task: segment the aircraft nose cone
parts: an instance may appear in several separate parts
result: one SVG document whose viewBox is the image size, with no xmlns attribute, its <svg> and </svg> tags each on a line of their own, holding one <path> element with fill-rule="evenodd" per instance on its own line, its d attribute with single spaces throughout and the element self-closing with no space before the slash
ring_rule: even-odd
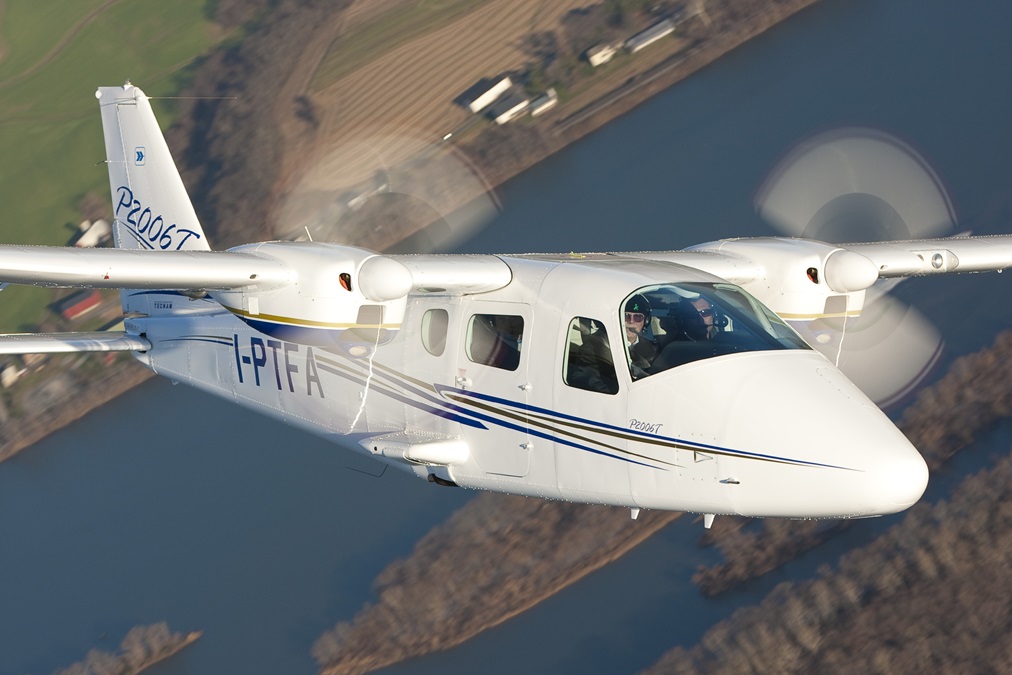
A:
<svg viewBox="0 0 1012 675">
<path fill-rule="evenodd" d="M 716 478 L 729 479 L 725 493 L 735 512 L 747 515 L 790 517 L 863 517 L 896 513 L 912 506 L 925 492 L 929 471 L 922 457 L 893 423 L 852 383 L 818 354 L 765 352 L 718 360 L 683 371 L 682 391 L 693 391 L 693 399 L 681 399 L 682 408 L 692 409 L 700 420 L 710 411 L 709 428 L 719 427 L 715 445 L 730 449 L 717 458 Z M 730 383 L 734 386 L 712 387 L 712 382 Z"/>
<path fill-rule="evenodd" d="M 868 471 L 873 483 L 872 494 L 877 495 L 880 501 L 880 511 L 886 513 L 900 511 L 908 508 L 919 500 L 927 487 L 929 472 L 927 464 L 919 453 L 907 443 L 905 448 L 890 449 L 888 456 Z"/>
</svg>

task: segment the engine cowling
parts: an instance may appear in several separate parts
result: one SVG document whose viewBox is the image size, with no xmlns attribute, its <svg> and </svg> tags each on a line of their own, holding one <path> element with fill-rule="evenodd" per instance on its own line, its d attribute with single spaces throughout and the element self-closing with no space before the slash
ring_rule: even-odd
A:
<svg viewBox="0 0 1012 675">
<path fill-rule="evenodd" d="M 810 321 L 818 319 L 859 315 L 864 306 L 865 292 L 878 278 L 879 271 L 873 262 L 865 256 L 827 243 L 798 239 L 774 238 L 724 240 L 691 247 L 692 251 L 713 251 L 751 261 L 761 267 L 762 273 L 739 284 L 783 318 L 795 321 Z"/>
<path fill-rule="evenodd" d="M 210 292 L 213 298 L 256 330 L 277 339 L 301 344 L 343 348 L 353 355 L 364 355 L 371 352 L 371 347 L 389 341 L 400 328 L 405 312 L 407 297 L 412 287 L 412 274 L 402 263 L 390 258 L 362 248 L 326 243 L 269 242 L 236 247 L 232 250 L 278 260 L 293 272 L 288 283 L 263 287 L 255 282 L 248 288 Z"/>
</svg>

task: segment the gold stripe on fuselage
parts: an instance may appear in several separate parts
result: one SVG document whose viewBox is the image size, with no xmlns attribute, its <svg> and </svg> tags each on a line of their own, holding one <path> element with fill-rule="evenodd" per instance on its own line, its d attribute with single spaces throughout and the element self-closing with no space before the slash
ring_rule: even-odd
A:
<svg viewBox="0 0 1012 675">
<path fill-rule="evenodd" d="M 401 328 L 401 324 L 371 324 L 349 323 L 332 323 L 267 314 L 254 314 L 240 309 L 222 305 L 228 311 L 238 316 L 255 320 L 261 320 L 299 327 L 330 328 L 342 329 L 355 328 L 389 329 L 394 330 Z"/>
</svg>

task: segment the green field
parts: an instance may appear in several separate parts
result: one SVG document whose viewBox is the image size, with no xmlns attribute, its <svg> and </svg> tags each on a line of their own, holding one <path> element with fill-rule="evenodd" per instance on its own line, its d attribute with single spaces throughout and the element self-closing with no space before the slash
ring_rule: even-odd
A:
<svg viewBox="0 0 1012 675">
<path fill-rule="evenodd" d="M 380 15 L 355 27 L 353 31 L 337 40 L 328 51 L 314 75 L 311 86 L 318 91 L 385 53 L 410 40 L 442 26 L 480 6 L 486 0 L 430 0 L 396 8 Z"/>
<path fill-rule="evenodd" d="M 66 245 L 81 217 L 76 204 L 89 191 L 107 196 L 109 191 L 100 118 L 94 95 L 97 86 L 122 84 L 128 78 L 151 96 L 172 95 L 185 86 L 193 62 L 225 38 L 205 16 L 205 0 L 177 0 L 171 3 L 152 0 L 45 0 L 7 0 L 0 21 L 0 243 Z M 21 330 L 39 323 L 53 292 L 45 289 L 10 287 L 0 295 L 0 332 Z M 172 122 L 173 107 L 153 102 L 163 128 Z"/>
</svg>

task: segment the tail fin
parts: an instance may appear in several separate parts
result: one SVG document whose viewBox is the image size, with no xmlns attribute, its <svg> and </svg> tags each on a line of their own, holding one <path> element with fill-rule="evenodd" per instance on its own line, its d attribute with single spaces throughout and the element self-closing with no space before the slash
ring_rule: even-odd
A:
<svg viewBox="0 0 1012 675">
<path fill-rule="evenodd" d="M 112 198 L 115 244 L 116 248 L 160 250 L 210 250 L 207 241 L 144 91 L 127 82 L 123 87 L 100 87 L 96 93 L 101 110 Z"/>
<path fill-rule="evenodd" d="M 125 249 L 160 251 L 192 250 L 207 252 L 210 248 L 148 100 L 143 91 L 128 82 L 121 87 L 100 87 L 96 92 L 101 111 L 113 208 L 113 231 L 115 247 Z M 178 292 L 124 289 L 120 291 L 124 313 L 161 314 L 179 312 Z"/>
</svg>

